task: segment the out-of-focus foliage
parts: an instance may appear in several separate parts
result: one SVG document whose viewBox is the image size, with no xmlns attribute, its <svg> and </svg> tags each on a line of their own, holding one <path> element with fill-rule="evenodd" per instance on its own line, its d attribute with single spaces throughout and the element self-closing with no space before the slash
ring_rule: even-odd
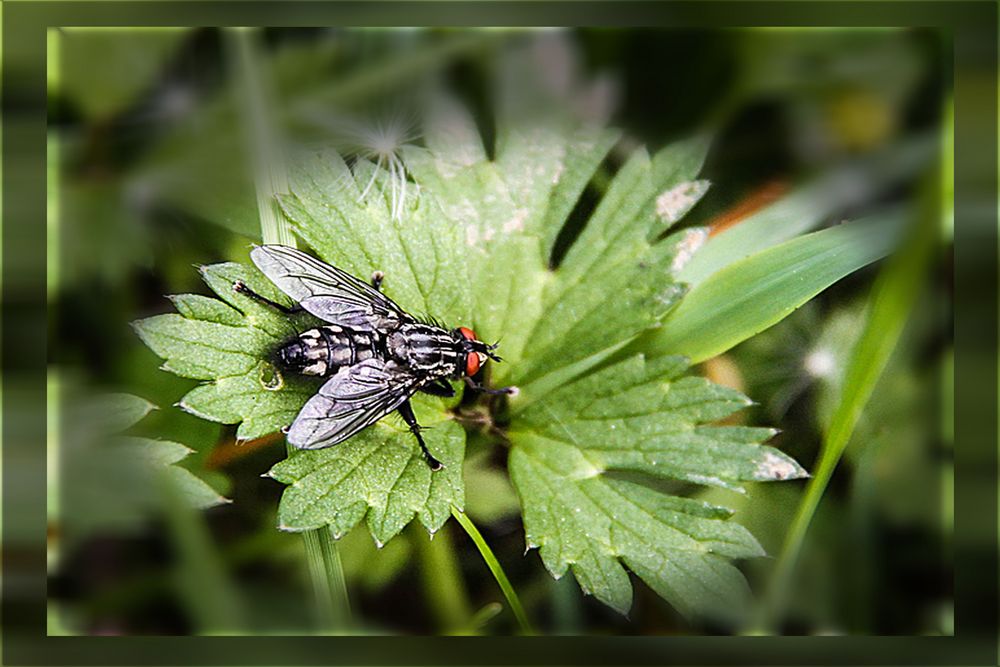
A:
<svg viewBox="0 0 1000 667">
<path fill-rule="evenodd" d="M 683 220 L 671 220 L 685 233 L 702 226 L 711 233 L 701 258 L 697 253 L 678 276 L 693 283 L 705 281 L 720 267 L 844 218 L 856 218 L 910 197 L 940 112 L 939 44 L 921 31 L 671 31 L 575 30 L 524 49 L 522 31 L 268 30 L 259 74 L 274 99 L 277 122 L 292 149 L 334 146 L 351 154 L 342 140 L 343 118 L 375 118 L 401 100 L 422 100 L 421 91 L 456 90 L 461 103 L 434 111 L 425 132 L 401 153 L 410 169 L 408 197 L 415 197 L 415 181 L 454 178 L 436 205 L 452 220 L 478 220 L 476 245 L 508 223 L 537 228 L 537 246 L 518 240 L 482 263 L 470 249 L 467 270 L 490 289 L 476 288 L 457 322 L 499 336 L 508 362 L 493 367 L 495 383 L 547 380 L 521 395 L 538 410 L 566 378 L 547 374 L 575 354 L 555 360 L 567 339 L 582 348 L 597 340 L 600 326 L 565 332 L 576 317 L 551 314 L 543 331 L 507 331 L 506 315 L 518 308 L 526 318 L 556 306 L 572 285 L 534 285 L 533 277 L 547 275 L 545 266 L 531 267 L 535 246 L 557 267 L 596 243 L 587 223 L 620 180 L 637 145 L 672 145 L 707 128 L 715 136 L 702 171 L 671 201 L 693 198 Z M 151 398 L 162 407 L 197 389 L 195 381 L 155 371 L 161 361 L 137 342 L 124 323 L 169 308 L 162 294 L 188 294 L 175 301 L 174 326 L 185 320 L 235 327 L 245 304 L 217 307 L 192 266 L 231 261 L 245 265 L 249 242 L 260 238 L 234 63 L 220 32 L 165 31 L 163 38 L 124 30 L 58 32 L 49 43 L 61 66 L 50 71 L 53 203 L 60 205 L 52 296 L 60 314 L 52 329 L 51 362 L 60 369 L 78 369 L 97 383 Z M 202 388 L 190 404 L 216 409 L 222 423 L 246 419 L 238 428 L 162 408 L 143 419 L 136 431 L 178 441 L 198 450 L 180 463 L 235 501 L 204 513 L 202 527 L 176 516 L 125 531 L 106 524 L 72 545 L 66 539 L 51 589 L 59 613 L 50 616 L 59 632 L 179 633 L 225 630 L 209 619 L 238 606 L 228 630 L 300 633 L 315 630 L 300 538 L 274 530 L 281 485 L 260 476 L 286 456 L 279 439 L 257 437 L 274 427 L 244 405 L 208 401 L 212 389 Z M 938 312 L 913 324 L 905 345 L 877 389 L 807 537 L 783 630 L 791 632 L 858 632 L 868 634 L 948 632 L 950 565 L 940 546 L 949 538 L 948 507 L 936 512 L 936 499 L 947 492 L 950 450 L 926 405 L 949 334 L 940 332 Z M 756 404 L 725 419 L 726 427 L 777 426 L 782 432 L 770 443 L 810 468 L 845 348 L 853 338 L 872 271 L 863 271 L 835 285 L 784 322 L 694 369 L 753 398 Z M 681 619 L 640 579 L 634 579 L 634 611 L 627 622 L 582 596 L 573 584 L 552 586 L 537 557 L 527 556 L 516 495 L 505 472 L 509 449 L 496 446 L 501 431 L 519 418 L 486 405 L 459 407 L 469 433 L 464 502 L 543 631 L 657 634 L 719 629 Z M 339 541 L 355 617 L 361 631 L 458 631 L 446 614 L 428 609 L 483 609 L 485 619 L 500 597 L 467 539 L 452 537 L 456 560 L 436 560 L 404 530 L 379 551 L 360 525 Z M 559 187 L 548 193 L 544 219 L 520 218 L 519 210 L 537 210 L 547 188 L 544 174 L 497 207 L 490 171 L 496 163 L 509 173 L 540 165 L 557 153 L 544 137 L 518 136 L 503 131 L 510 112 L 526 100 L 540 101 L 536 110 L 562 107 L 600 126 L 610 116 L 622 135 L 579 134 L 580 144 L 561 153 Z M 734 519 L 776 555 L 798 502 L 800 485 L 747 483 L 745 496 L 723 489 L 671 484 L 656 496 L 735 509 Z M 389 272 L 386 289 L 419 312 L 421 289 L 404 271 Z M 751 559 L 740 565 L 755 593 L 764 590 L 774 559 Z M 505 614 L 462 626 L 496 634 L 511 630 Z M 637 232 L 620 249 L 623 262 L 649 243 Z M 336 261 L 356 261 L 336 239 L 321 250 Z M 537 149 L 528 162 L 504 161 L 511 145 Z M 449 413 L 436 399 L 423 400 L 421 419 Z M 135 64 L 134 69 L 93 66 L 114 54 Z M 596 295 L 609 288 L 616 273 L 594 281 Z M 179 360 L 184 342 L 158 342 Z M 462 603 L 446 602 L 428 591 L 452 591 Z M 550 335 L 547 352 L 532 357 L 532 346 Z M 395 436 L 400 427 L 391 419 L 375 428 Z M 50 531 L 61 535 L 61 511 L 53 515 Z M 683 67 L 650 68 L 650 62 L 684 63 Z M 265 329 L 260 345 L 282 333 Z M 947 291 L 933 291 L 935 303 L 949 299 Z"/>
<path fill-rule="evenodd" d="M 51 53 L 58 58 L 50 70 L 49 84 L 56 93 L 70 100 L 90 121 L 105 122 L 137 101 L 146 90 L 156 85 L 156 80 L 190 31 L 178 28 L 135 28 L 128 31 L 86 28 L 60 28 L 54 43 L 55 48 Z"/>
<path fill-rule="evenodd" d="M 133 395 L 114 394 L 84 399 L 71 396 L 62 396 L 67 401 L 64 422 L 72 425 L 72 430 L 62 429 L 58 457 L 63 492 L 59 498 L 61 520 L 65 543 L 71 548 L 89 536 L 102 531 L 137 532 L 152 518 L 163 513 L 166 503 L 179 499 L 200 510 L 229 501 L 190 471 L 177 465 L 193 451 L 181 443 L 122 434 L 143 419 L 155 406 Z"/>
</svg>

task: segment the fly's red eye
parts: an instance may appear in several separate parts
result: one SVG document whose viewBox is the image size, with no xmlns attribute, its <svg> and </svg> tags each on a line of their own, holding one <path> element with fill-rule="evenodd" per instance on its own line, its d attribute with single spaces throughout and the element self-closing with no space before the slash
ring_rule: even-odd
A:
<svg viewBox="0 0 1000 667">
<path fill-rule="evenodd" d="M 473 341 L 477 339 L 475 332 L 470 329 L 466 327 L 459 327 L 458 329 L 462 336 L 469 341 Z"/>
<path fill-rule="evenodd" d="M 480 369 L 482 362 L 481 354 L 477 352 L 471 352 L 467 354 L 466 367 L 466 375 L 470 377 L 474 376 Z"/>
</svg>

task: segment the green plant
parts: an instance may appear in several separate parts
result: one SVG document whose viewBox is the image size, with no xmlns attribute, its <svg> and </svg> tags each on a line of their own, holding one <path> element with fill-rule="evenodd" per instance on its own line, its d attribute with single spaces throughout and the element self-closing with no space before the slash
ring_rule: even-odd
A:
<svg viewBox="0 0 1000 667">
<path fill-rule="evenodd" d="M 66 387 L 56 395 L 63 403 L 65 423 L 73 423 L 73 429 L 63 429 L 62 438 L 63 447 L 59 454 L 59 469 L 68 474 L 57 502 L 63 522 L 64 541 L 71 546 L 102 530 L 114 529 L 124 532 L 135 530 L 152 516 L 163 514 L 173 501 L 179 501 L 193 509 L 202 509 L 229 502 L 201 478 L 179 464 L 194 451 L 181 443 L 127 434 L 156 407 L 142 398 L 127 394 L 101 394 L 83 397 L 79 388 Z"/>
<path fill-rule="evenodd" d="M 886 225 L 871 220 L 804 235 L 744 258 L 729 244 L 708 242 L 712 271 L 691 290 L 676 277 L 707 236 L 701 228 L 666 234 L 708 190 L 708 183 L 697 179 L 708 145 L 700 139 L 673 144 L 651 156 L 639 148 L 622 167 L 558 266 L 549 266 L 556 241 L 570 213 L 618 135 L 611 131 L 540 121 L 529 124 L 501 118 L 494 158 L 489 160 L 471 120 L 452 106 L 445 124 L 427 128 L 426 147 L 401 148 L 403 162 L 416 184 L 401 208 L 390 180 L 402 177 L 360 159 L 351 169 L 334 151 L 317 151 L 298 162 L 278 203 L 296 234 L 321 258 L 359 276 L 385 271 L 385 292 L 410 311 L 473 327 L 483 340 L 500 340 L 504 363 L 490 365 L 492 384 L 515 384 L 521 392 L 500 409 L 476 408 L 476 420 L 458 402 L 419 395 L 413 402 L 429 446 L 446 468 L 432 475 L 401 421 L 386 418 L 342 445 L 324 450 L 295 452 L 267 474 L 287 486 L 278 511 L 280 529 L 299 531 L 327 528 L 338 538 L 363 519 L 377 544 L 385 544 L 415 518 L 433 533 L 464 506 L 463 463 L 467 423 L 486 421 L 509 449 L 509 473 L 519 495 L 527 540 L 556 578 L 571 569 L 583 590 L 624 614 L 632 603 L 627 567 L 683 613 L 708 613 L 734 607 L 747 586 L 731 560 L 764 554 L 755 539 L 725 509 L 683 497 L 692 484 L 741 490 L 741 482 L 796 479 L 806 474 L 793 459 L 764 444 L 774 430 L 717 423 L 750 403 L 747 397 L 690 373 L 688 364 L 718 354 L 779 320 L 834 281 L 888 252 Z M 180 401 L 181 408 L 206 419 L 236 425 L 240 439 L 256 438 L 288 425 L 319 383 L 309 379 L 284 376 L 266 360 L 277 343 L 314 322 L 306 313 L 292 321 L 231 290 L 235 279 L 279 303 L 289 301 L 251 266 L 229 263 L 202 267 L 202 276 L 220 300 L 191 294 L 173 297 L 179 312 L 139 321 L 135 329 L 172 373 L 203 381 Z"/>
</svg>

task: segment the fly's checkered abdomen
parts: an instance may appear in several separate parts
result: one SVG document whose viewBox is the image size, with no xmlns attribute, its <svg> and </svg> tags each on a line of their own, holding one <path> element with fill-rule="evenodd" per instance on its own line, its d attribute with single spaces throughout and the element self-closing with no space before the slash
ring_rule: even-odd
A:
<svg viewBox="0 0 1000 667">
<path fill-rule="evenodd" d="M 355 331 L 335 325 L 328 325 L 309 330 L 290 340 L 279 349 L 277 354 L 279 364 L 287 370 L 304 375 L 323 377 L 333 375 L 341 368 L 354 365 L 373 357 L 375 353 L 375 345 L 372 337 L 369 333 Z"/>
</svg>

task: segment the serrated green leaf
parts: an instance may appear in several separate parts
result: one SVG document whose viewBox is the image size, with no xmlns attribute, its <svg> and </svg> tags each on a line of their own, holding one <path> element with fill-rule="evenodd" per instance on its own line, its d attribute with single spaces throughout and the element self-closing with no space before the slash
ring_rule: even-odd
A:
<svg viewBox="0 0 1000 667">
<path fill-rule="evenodd" d="M 265 435 L 290 424 L 305 401 L 315 393 L 321 383 L 316 380 L 297 376 L 285 377 L 275 368 L 266 361 L 259 361 L 247 372 L 240 375 L 221 377 L 214 382 L 201 385 L 184 396 L 177 405 L 184 410 L 202 418 L 222 423 L 234 424 L 242 422 L 239 437 L 245 440 Z"/>
<path fill-rule="evenodd" d="M 551 193 L 545 219 L 542 223 L 543 245 L 543 254 L 546 258 L 550 257 L 557 237 L 573 208 L 602 161 L 620 137 L 620 132 L 607 129 L 580 132 L 567 147 L 567 153 L 556 183 Z"/>
<path fill-rule="evenodd" d="M 202 266 L 199 270 L 204 281 L 220 298 L 243 314 L 242 326 L 256 329 L 274 339 L 284 339 L 317 321 L 307 314 L 303 313 L 291 319 L 280 312 L 245 295 L 234 291 L 233 286 L 235 282 L 240 281 L 246 284 L 258 294 L 278 303 L 288 306 L 293 305 L 288 298 L 282 293 L 253 266 L 234 263 L 222 263 L 213 265 Z"/>
<path fill-rule="evenodd" d="M 203 509 L 232 501 L 221 495 L 205 482 L 188 470 L 176 465 L 194 451 L 188 447 L 172 441 L 154 440 L 146 438 L 117 438 L 108 452 L 120 460 L 130 462 L 133 482 L 138 482 L 137 487 L 155 491 L 153 475 L 158 476 L 168 484 L 193 508 Z M 157 495 L 156 503 L 164 501 Z"/>
<path fill-rule="evenodd" d="M 582 372 L 645 330 L 653 328 L 684 294 L 684 287 L 672 277 L 704 238 L 702 230 L 687 230 L 657 242 L 659 234 L 679 219 L 708 188 L 694 180 L 705 158 L 707 143 L 700 139 L 672 144 L 650 159 L 643 149 L 637 151 L 615 177 L 610 187 L 556 272 L 544 283 L 543 312 L 526 337 L 537 351 L 533 358 L 522 363 L 503 380 L 526 386 L 526 391 L 539 390 L 531 384 L 553 385 L 552 378 L 540 383 L 547 374 L 562 378 L 564 368 L 573 367 L 575 373 Z"/>
<path fill-rule="evenodd" d="M 406 163 L 425 194 L 432 191 L 446 224 L 458 231 L 458 251 L 467 263 L 465 288 L 469 291 L 471 306 L 471 323 L 482 339 L 495 340 L 509 336 L 525 336 L 542 308 L 536 292 L 546 281 L 547 258 L 543 257 L 540 239 L 537 234 L 542 215 L 519 204 L 518 197 L 527 197 L 521 180 L 526 176 L 501 171 L 496 162 L 482 161 L 456 169 L 453 162 L 418 148 L 404 150 Z M 513 341 L 503 354 L 516 367 L 521 344 Z M 556 168 L 548 163 L 545 174 L 537 177 L 551 189 Z"/>
<path fill-rule="evenodd" d="M 272 433 L 291 423 L 300 408 L 319 386 L 318 380 L 296 376 L 284 377 L 269 361 L 271 353 L 281 341 L 315 323 L 315 318 L 304 312 L 290 318 L 232 289 L 233 282 L 242 281 L 258 293 L 280 303 L 291 303 L 255 268 L 233 262 L 200 267 L 202 278 L 223 301 L 197 295 L 179 295 L 172 298 L 181 314 L 158 315 L 135 323 L 134 328 L 151 349 L 164 359 L 164 369 L 182 376 L 209 381 L 188 392 L 178 403 L 179 407 L 202 418 L 222 423 L 241 424 L 236 435 L 241 439 L 251 439 Z"/>
<path fill-rule="evenodd" d="M 510 461 L 511 476 L 521 498 L 529 546 L 540 547 L 542 558 L 554 575 L 561 575 L 570 565 L 582 588 L 623 613 L 630 607 L 631 589 L 623 563 L 684 613 L 712 612 L 746 594 L 741 574 L 725 559 L 762 555 L 760 547 L 744 528 L 727 521 L 723 510 L 661 492 L 620 475 L 625 473 L 740 489 L 739 481 L 788 479 L 805 476 L 804 470 L 782 452 L 759 444 L 775 433 L 769 429 L 710 425 L 750 403 L 741 393 L 683 374 L 687 366 L 682 358 L 661 358 L 649 362 L 638 355 L 588 375 L 536 401 L 517 415 Z"/>
<path fill-rule="evenodd" d="M 135 329 L 140 338 L 178 374 L 197 379 L 207 379 L 244 374 L 258 364 L 258 358 L 265 354 L 269 338 L 248 327 L 223 325 L 208 321 L 189 319 L 173 313 L 151 317 L 135 323 Z"/>
<path fill-rule="evenodd" d="M 303 531 L 329 524 L 335 538 L 344 535 L 364 518 L 376 543 L 385 544 L 416 516 L 433 533 L 448 519 L 451 506 L 462 507 L 461 462 L 464 456 L 464 431 L 451 420 L 440 421 L 426 430 L 424 436 L 430 450 L 445 465 L 444 469 L 432 474 L 415 442 L 400 420 L 385 419 L 352 438 L 348 444 L 321 450 L 297 452 L 271 469 L 270 476 L 288 486 L 279 509 L 279 527 L 284 530 Z M 425 415 L 423 423 L 430 423 Z"/>
<path fill-rule="evenodd" d="M 203 320 L 229 326 L 240 326 L 243 320 L 241 313 L 219 300 L 195 294 L 180 294 L 169 296 L 171 301 L 180 314 L 189 319 Z"/>
<path fill-rule="evenodd" d="M 670 267 L 690 233 L 685 232 L 674 238 L 652 246 L 643 241 L 647 252 L 617 265 L 614 271 L 602 271 L 592 278 L 588 275 L 557 297 L 546 294 L 545 302 L 550 303 L 527 337 L 537 351 L 534 365 L 529 359 L 520 365 L 512 381 L 527 386 L 540 377 L 588 358 L 598 359 L 597 354 L 630 339 L 655 325 L 684 294 L 683 287 L 670 279 Z"/>
<path fill-rule="evenodd" d="M 133 437 L 115 439 L 113 455 L 125 459 L 130 459 L 147 472 L 133 471 L 139 476 L 140 482 L 147 484 L 152 480 L 148 479 L 150 471 L 156 471 L 192 508 L 203 509 L 232 501 L 222 496 L 204 481 L 185 468 L 175 465 L 194 451 L 188 447 L 176 442 Z"/>
<path fill-rule="evenodd" d="M 659 224 L 659 231 L 663 231 L 672 223 L 657 204 L 657 198 L 669 194 L 677 187 L 695 179 L 705 158 L 708 145 L 703 141 L 690 141 L 669 145 L 652 158 L 642 149 L 636 151 L 617 175 L 578 239 L 570 249 L 559 269 L 560 294 L 586 277 L 590 279 L 611 273 L 620 263 L 648 252 L 648 236 Z"/>
</svg>

